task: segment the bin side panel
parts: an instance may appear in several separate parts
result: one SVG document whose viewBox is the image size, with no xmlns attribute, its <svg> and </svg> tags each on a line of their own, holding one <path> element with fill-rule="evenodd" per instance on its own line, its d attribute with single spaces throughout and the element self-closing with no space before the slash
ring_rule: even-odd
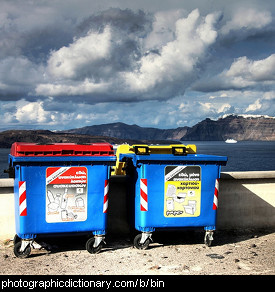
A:
<svg viewBox="0 0 275 292">
<path fill-rule="evenodd" d="M 106 229 L 106 219 L 107 213 L 103 213 L 105 183 L 108 179 L 109 166 L 104 164 L 87 165 L 83 164 L 81 166 L 77 165 L 63 166 L 56 162 L 51 165 L 21 165 L 16 175 L 15 182 L 15 205 L 16 231 L 19 236 L 23 238 L 28 238 L 40 234 L 65 233 L 101 231 Z M 24 181 L 26 186 L 27 216 L 20 216 L 19 197 L 19 181 Z M 49 175 L 65 167 L 68 170 L 62 174 L 58 173 L 51 185 L 48 180 Z"/>
<path fill-rule="evenodd" d="M 144 230 L 144 228 L 170 228 L 193 227 L 204 227 L 216 225 L 216 210 L 213 209 L 213 204 L 215 189 L 215 184 L 216 180 L 219 176 L 220 166 L 215 164 L 203 164 L 199 165 L 193 164 L 184 164 L 174 162 L 171 165 L 158 163 L 159 164 L 143 164 L 141 168 L 137 168 L 138 178 L 136 182 L 135 194 L 135 228 L 138 230 Z M 147 180 L 148 211 L 142 211 L 140 208 L 140 187 L 141 178 Z"/>
</svg>

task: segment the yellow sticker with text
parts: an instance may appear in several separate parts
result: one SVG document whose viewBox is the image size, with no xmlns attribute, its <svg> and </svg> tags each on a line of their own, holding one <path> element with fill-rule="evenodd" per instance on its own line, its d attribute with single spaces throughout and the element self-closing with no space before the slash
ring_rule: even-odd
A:
<svg viewBox="0 0 275 292">
<path fill-rule="evenodd" d="M 165 166 L 165 176 L 164 183 L 165 181 L 164 208 L 164 217 L 196 217 L 200 216 L 201 202 L 201 170 L 200 166 Z"/>
</svg>

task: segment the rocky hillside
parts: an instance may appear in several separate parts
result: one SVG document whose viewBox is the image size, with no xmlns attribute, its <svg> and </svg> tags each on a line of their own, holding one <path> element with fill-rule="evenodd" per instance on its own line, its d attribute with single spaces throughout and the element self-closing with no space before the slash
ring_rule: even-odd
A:
<svg viewBox="0 0 275 292">
<path fill-rule="evenodd" d="M 192 127 L 182 127 L 174 129 L 169 129 L 145 128 L 135 125 L 129 125 L 122 123 L 117 123 L 98 125 L 75 129 L 68 130 L 67 133 L 95 135 L 114 137 L 122 139 L 135 139 L 139 140 L 143 139 L 158 140 L 164 140 L 201 141 L 206 140 L 222 141 L 231 138 L 239 141 L 244 140 L 275 141 L 275 118 L 272 118 L 264 116 L 242 116 L 230 115 L 216 120 L 206 119 Z"/>
<path fill-rule="evenodd" d="M 45 144 L 52 143 L 76 143 L 80 144 L 87 143 L 94 143 L 107 142 L 117 144 L 123 143 L 125 141 L 120 139 L 108 137 L 84 135 L 77 134 L 61 133 L 55 133 L 50 131 L 44 130 L 10 130 L 6 131 L 0 132 L 0 148 L 8 148 L 15 142 L 29 142 Z"/>
<path fill-rule="evenodd" d="M 210 119 L 206 119 L 192 127 L 188 129 L 186 133 L 181 139 L 182 140 L 189 141 L 193 140 L 197 141 L 210 140 L 214 141 L 225 140 L 231 138 L 240 141 L 244 140 L 251 141 L 275 141 L 275 118 L 269 118 L 262 116 L 258 117 L 252 116 L 238 116 L 230 115 L 215 121 Z"/>
<path fill-rule="evenodd" d="M 67 130 L 66 133 L 82 134 L 87 135 L 96 135 L 114 137 L 122 139 L 153 140 L 179 140 L 186 134 L 188 127 L 184 127 L 175 129 L 160 129 L 156 128 L 142 127 L 135 125 L 129 125 L 119 122 L 118 123 L 104 124 L 100 125 L 88 126 L 82 128 L 74 129 Z"/>
<path fill-rule="evenodd" d="M 75 143 L 87 143 L 108 142 L 114 144 L 121 144 L 126 142 L 131 144 L 136 143 L 142 143 L 149 144 L 153 143 L 164 144 L 175 143 L 175 141 L 223 141 L 230 138 L 240 141 L 244 140 L 251 141 L 275 141 L 275 118 L 260 116 L 240 116 L 230 115 L 217 120 L 206 119 L 191 127 L 183 127 L 172 129 L 145 128 L 135 125 L 129 125 L 122 123 L 116 123 L 91 126 L 60 132 L 53 132 L 45 130 L 12 130 L 0 132 L 0 148 L 9 148 L 13 142 L 34 142 L 43 144 L 48 143 L 64 143 L 68 142 Z"/>
<path fill-rule="evenodd" d="M 75 143 L 79 144 L 94 143 L 98 143 L 107 142 L 113 144 L 124 144 L 122 143 L 136 144 L 141 143 L 146 144 L 157 143 L 162 144 L 166 144 L 173 143 L 173 141 L 161 140 L 150 140 L 142 139 L 138 140 L 133 138 L 134 139 L 122 139 L 114 137 L 103 136 L 99 135 L 90 135 L 74 133 L 59 133 L 53 132 L 46 130 L 9 130 L 7 131 L 0 132 L 0 148 L 10 148 L 14 142 L 25 142 L 45 144 L 54 143 Z"/>
</svg>

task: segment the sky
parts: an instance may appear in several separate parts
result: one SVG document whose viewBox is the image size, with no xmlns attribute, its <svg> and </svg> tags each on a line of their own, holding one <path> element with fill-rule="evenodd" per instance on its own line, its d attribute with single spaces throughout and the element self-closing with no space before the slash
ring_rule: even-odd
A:
<svg viewBox="0 0 275 292">
<path fill-rule="evenodd" d="M 39 0 L 0 0 L 0 131 L 11 129 L 39 129 L 62 130 L 94 125 L 119 122 L 147 127 L 153 127 L 165 129 L 187 126 L 192 126 L 206 118 L 217 119 L 229 114 L 264 115 L 275 116 L 275 0 L 269 0 L 141 0 L 137 1 L 115 0 Z"/>
</svg>

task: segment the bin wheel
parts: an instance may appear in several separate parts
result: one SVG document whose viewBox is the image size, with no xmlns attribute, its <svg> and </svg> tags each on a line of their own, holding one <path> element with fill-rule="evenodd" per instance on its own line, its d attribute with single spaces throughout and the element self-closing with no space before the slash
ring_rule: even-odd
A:
<svg viewBox="0 0 275 292">
<path fill-rule="evenodd" d="M 19 242 L 21 242 L 21 238 L 16 234 L 13 239 L 13 243 L 14 245 Z"/>
<path fill-rule="evenodd" d="M 204 242 L 206 246 L 210 247 L 212 243 L 213 239 L 213 238 L 210 234 L 206 233 L 204 238 Z"/>
<path fill-rule="evenodd" d="M 147 249 L 150 243 L 150 239 L 148 238 L 146 239 L 144 243 L 141 244 L 140 242 L 141 240 L 142 234 L 138 234 L 134 239 L 134 245 L 137 249 L 141 249 L 143 250 Z"/>
<path fill-rule="evenodd" d="M 31 247 L 29 244 L 22 253 L 20 250 L 21 246 L 21 242 L 22 241 L 18 242 L 14 245 L 14 253 L 16 257 L 21 258 L 26 258 L 30 255 L 31 251 Z"/>
<path fill-rule="evenodd" d="M 89 253 L 94 254 L 95 254 L 99 253 L 103 246 L 103 243 L 105 242 L 101 241 L 100 244 L 96 247 L 93 246 L 95 241 L 95 238 L 91 238 L 87 240 L 86 245 L 86 249 Z"/>
</svg>

